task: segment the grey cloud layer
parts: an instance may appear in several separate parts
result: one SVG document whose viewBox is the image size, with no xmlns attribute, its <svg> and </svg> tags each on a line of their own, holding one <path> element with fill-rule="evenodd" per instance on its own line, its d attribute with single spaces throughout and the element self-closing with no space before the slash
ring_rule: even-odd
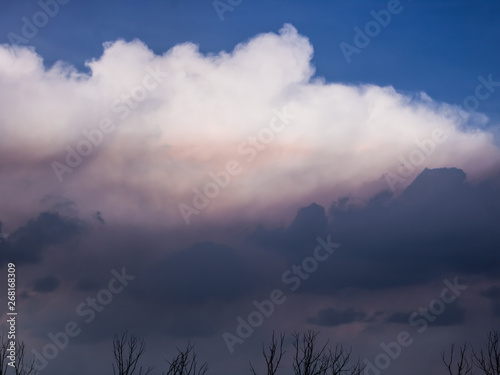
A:
<svg viewBox="0 0 500 375">
<path fill-rule="evenodd" d="M 27 223 L 3 242 L 9 254 L 18 254 L 21 266 L 35 261 L 45 265 L 45 274 L 35 280 L 34 291 L 66 294 L 68 284 L 80 296 L 95 294 L 102 286 L 119 258 L 137 278 L 116 306 L 110 306 L 109 311 L 127 306 L 135 311 L 138 305 L 152 314 L 143 327 L 145 332 L 161 327 L 162 332 L 175 336 L 210 336 L 222 328 L 234 309 L 283 285 L 280 279 L 283 272 L 309 255 L 315 246 L 317 237 L 329 234 L 343 246 L 307 280 L 295 294 L 299 296 L 337 296 L 340 292 L 352 294 L 356 290 L 366 290 L 377 293 L 405 286 L 422 286 L 450 275 L 474 276 L 485 282 L 496 282 L 500 260 L 497 249 L 500 242 L 498 232 L 500 197 L 497 187 L 498 176 L 478 185 L 467 183 L 463 172 L 457 169 L 425 170 L 399 197 L 389 193 L 378 196 L 362 206 L 350 203 L 348 198 L 335 202 L 328 211 L 315 203 L 299 209 L 295 218 L 288 226 L 267 229 L 266 225 L 236 224 L 231 231 L 239 234 L 231 237 L 221 228 L 195 234 L 185 245 L 174 246 L 184 234 L 169 233 L 167 242 L 161 237 L 139 231 L 131 235 L 126 227 L 95 227 L 80 235 L 74 220 L 62 217 L 56 213 L 45 213 Z M 380 320 L 366 310 L 324 308 L 307 322 L 322 326 L 336 326 L 356 322 L 367 323 Z M 52 267 L 44 262 L 44 255 L 53 259 L 71 251 L 71 261 L 66 267 L 77 269 L 82 261 L 91 264 L 100 259 L 100 266 L 89 275 L 79 272 L 61 275 L 57 264 Z M 44 229 L 43 243 L 58 243 L 71 236 L 79 235 L 84 241 L 78 249 L 67 249 L 72 245 L 59 246 L 50 253 L 44 253 L 41 245 L 28 251 L 23 248 L 40 237 L 40 228 Z M 464 323 L 464 309 L 455 306 L 449 308 L 438 324 L 443 325 Z M 481 293 L 491 301 L 493 314 L 498 315 L 498 287 L 492 287 Z M 90 332 L 100 329 L 108 331 L 117 325 L 105 323 L 114 315 L 110 311 Z M 395 311 L 386 321 L 402 323 L 409 315 Z M 206 240 L 215 236 L 213 230 L 225 233 L 217 242 Z M 134 324 L 125 316 L 120 319 L 121 324 Z M 32 296 L 27 299 L 36 305 L 39 297 Z M 97 245 L 96 249 L 87 248 L 92 243 Z M 114 231 L 111 236 L 105 235 L 108 230 Z M 95 237 L 87 244 L 86 237 Z"/>
</svg>

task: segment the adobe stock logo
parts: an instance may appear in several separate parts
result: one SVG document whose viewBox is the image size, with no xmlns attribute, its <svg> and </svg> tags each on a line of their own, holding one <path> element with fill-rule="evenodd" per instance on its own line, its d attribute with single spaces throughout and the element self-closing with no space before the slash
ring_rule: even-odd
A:
<svg viewBox="0 0 500 375">
<path fill-rule="evenodd" d="M 269 294 L 269 299 L 265 299 L 261 301 L 255 300 L 252 303 L 255 309 L 248 314 L 245 320 L 241 315 L 236 318 L 237 325 L 235 330 L 235 334 L 228 332 L 223 332 L 222 337 L 230 353 L 234 354 L 236 344 L 243 344 L 245 340 L 251 337 L 255 329 L 263 325 L 266 319 L 270 318 L 276 310 L 276 306 L 282 305 L 287 299 L 286 291 L 279 289 L 274 289 Z M 305 257 L 299 265 L 294 264 L 282 274 L 281 278 L 282 284 L 288 285 L 289 292 L 294 292 L 299 289 L 303 281 L 308 280 L 313 273 L 317 271 L 321 263 L 329 259 L 331 256 L 340 245 L 331 241 L 330 235 L 328 235 L 326 241 L 319 237 L 316 240 L 318 244 L 311 253 L 310 256 Z"/>
<path fill-rule="evenodd" d="M 235 8 L 235 7 L 239 5 L 244 1 L 242 0 L 214 0 L 212 4 L 221 22 L 225 19 L 224 15 L 227 11 L 232 12 Z"/>
<path fill-rule="evenodd" d="M 446 278 L 444 281 L 445 287 L 441 290 L 440 297 L 432 300 L 428 303 L 427 307 L 419 307 L 418 311 L 413 312 L 408 319 L 408 324 L 412 327 L 417 327 L 416 331 L 419 335 L 426 331 L 429 325 L 437 320 L 439 316 L 443 314 L 447 306 L 452 303 L 467 289 L 468 285 L 460 284 L 456 276 L 452 282 Z M 388 343 L 380 342 L 379 346 L 383 350 L 371 361 L 366 358 L 364 361 L 365 366 L 364 375 L 381 375 L 388 369 L 392 362 L 398 359 L 403 352 L 403 349 L 410 346 L 414 341 L 414 336 L 406 330 L 402 330 L 396 336 L 396 340 Z"/>
<path fill-rule="evenodd" d="M 76 314 L 81 317 L 86 317 L 84 322 L 89 325 L 95 318 L 97 314 L 103 311 L 105 307 L 113 301 L 115 295 L 121 293 L 130 281 L 134 280 L 136 276 L 131 275 L 126 273 L 125 267 L 123 267 L 120 274 L 115 268 L 110 272 L 113 276 L 109 281 L 107 287 L 98 291 L 95 297 L 87 297 L 85 301 L 79 304 L 76 309 Z M 35 349 L 31 349 L 34 356 L 35 369 L 38 371 L 44 370 L 48 365 L 50 360 L 54 360 L 62 351 L 66 349 L 70 342 L 70 339 L 76 337 L 81 334 L 82 330 L 77 322 L 73 321 L 68 321 L 64 326 L 64 330 L 54 333 L 50 332 L 47 336 L 50 342 L 45 344 L 40 352 Z"/>
<path fill-rule="evenodd" d="M 353 45 L 342 41 L 339 46 L 347 62 L 351 64 L 353 54 L 360 54 L 364 48 L 368 47 L 372 40 L 380 34 L 383 28 L 387 27 L 392 20 L 393 16 L 401 13 L 404 9 L 402 3 L 401 5 L 399 0 L 389 0 L 387 4 L 387 9 L 383 9 L 378 11 L 372 10 L 369 12 L 373 19 L 366 23 L 363 31 L 359 26 L 354 27 L 355 34 L 353 40 Z"/>
<path fill-rule="evenodd" d="M 22 23 L 21 32 L 22 36 L 13 32 L 9 32 L 7 36 L 10 44 L 28 44 L 30 39 L 34 38 L 38 33 L 40 29 L 46 26 L 49 22 L 50 18 L 54 18 L 60 11 L 60 5 L 68 4 L 70 0 L 39 0 L 37 3 L 41 10 L 34 13 L 30 20 L 26 17 L 21 18 Z"/>
<path fill-rule="evenodd" d="M 106 134 L 112 133 L 116 128 L 116 124 L 119 120 L 125 121 L 140 104 L 148 98 L 149 93 L 157 88 L 169 75 L 165 72 L 161 71 L 158 65 L 154 69 L 149 66 L 146 69 L 147 74 L 142 78 L 141 82 L 131 88 L 128 94 L 123 94 L 114 100 L 111 106 L 110 111 L 118 116 L 118 120 L 114 122 L 110 116 L 106 116 L 101 118 L 98 125 L 89 130 L 85 129 L 81 131 L 82 139 L 74 147 L 70 145 L 66 146 L 66 156 L 63 162 L 53 161 L 51 166 L 59 182 L 62 183 L 66 173 L 71 174 L 83 161 L 87 157 L 93 153 L 94 149 L 98 148 L 103 142 Z"/>
<path fill-rule="evenodd" d="M 397 173 L 389 172 L 384 174 L 385 179 L 392 193 L 396 190 L 396 184 L 405 182 L 404 181 L 416 172 L 416 168 L 424 163 L 426 159 L 432 155 L 435 151 L 437 146 L 438 145 L 444 142 L 448 139 L 448 135 L 440 128 L 436 128 L 431 132 L 431 137 L 421 140 L 415 140 L 415 150 L 411 151 L 407 158 L 401 155 L 397 156 L 400 163 L 401 163 L 397 169 Z"/>
<path fill-rule="evenodd" d="M 500 87 L 500 81 L 494 81 L 492 75 L 493 74 L 489 74 L 486 80 L 481 74 L 476 78 L 479 82 L 474 91 L 474 95 L 470 95 L 466 97 L 463 101 L 463 105 L 459 106 L 469 112 L 474 111 L 479 107 L 481 101 L 487 100 L 496 90 L 497 87 Z"/>
<path fill-rule="evenodd" d="M 202 210 L 206 209 L 215 198 L 217 198 L 222 191 L 227 188 L 232 180 L 243 172 L 244 166 L 238 160 L 232 159 L 228 161 L 223 169 L 216 172 L 210 171 L 207 173 L 210 178 L 201 188 L 193 188 L 192 205 L 185 203 L 181 203 L 177 206 L 186 224 L 191 224 L 191 215 L 199 215 Z M 282 132 L 291 122 L 295 115 L 287 111 L 287 106 L 283 106 L 281 110 L 274 109 L 274 115 L 270 120 L 267 126 L 262 127 L 255 135 L 249 136 L 245 140 L 240 143 L 236 151 L 241 156 L 245 156 L 244 161 L 249 164 L 256 158 L 259 153 L 266 149 L 267 146 L 274 141 L 276 135 Z"/>
</svg>

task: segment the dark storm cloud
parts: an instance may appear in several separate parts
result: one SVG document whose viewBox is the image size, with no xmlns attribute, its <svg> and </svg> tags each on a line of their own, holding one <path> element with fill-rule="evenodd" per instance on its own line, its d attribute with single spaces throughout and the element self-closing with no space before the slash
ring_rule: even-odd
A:
<svg viewBox="0 0 500 375">
<path fill-rule="evenodd" d="M 105 220 L 104 220 L 101 212 L 100 211 L 96 211 L 92 216 L 95 220 L 99 221 L 101 224 L 105 224 Z"/>
<path fill-rule="evenodd" d="M 321 326 L 326 326 L 330 327 L 337 326 L 344 324 L 349 324 L 355 322 L 365 321 L 367 317 L 367 314 L 361 311 L 356 311 L 352 308 L 344 310 L 337 310 L 333 308 L 329 308 L 327 309 L 321 310 L 318 312 L 316 317 L 308 318 L 307 321 L 308 323 Z"/>
<path fill-rule="evenodd" d="M 208 311 L 196 309 L 188 309 L 184 310 L 181 310 L 175 313 L 170 319 L 166 320 L 164 329 L 170 336 L 183 338 L 188 337 L 208 337 L 218 333 L 223 328 L 223 323 L 220 316 L 217 318 L 217 312 L 213 310 L 208 310 Z"/>
<path fill-rule="evenodd" d="M 201 304 L 213 300 L 227 301 L 236 299 L 253 289 L 258 282 L 258 275 L 253 271 L 250 263 L 242 256 L 227 246 L 210 242 L 198 243 L 187 249 L 175 252 L 152 265 L 147 275 L 143 275 L 145 291 L 154 300 L 160 297 L 166 303 L 177 303 L 183 305 Z"/>
<path fill-rule="evenodd" d="M 313 278 L 305 284 L 301 291 L 332 292 L 345 287 L 356 287 L 368 289 L 376 289 L 419 284 L 440 278 L 446 274 L 483 274 L 487 277 L 498 277 L 497 271 L 500 266 L 500 255 L 497 250 L 500 243 L 500 234 L 497 229 L 500 224 L 500 191 L 497 187 L 500 180 L 498 176 L 476 186 L 465 181 L 466 177 L 463 171 L 453 168 L 425 169 L 398 198 L 387 192 L 378 195 L 362 207 L 350 204 L 347 198 L 334 203 L 329 211 L 329 231 L 334 241 L 342 244 L 341 249 L 317 270 Z M 291 262 L 299 263 L 310 249 L 306 244 L 312 243 L 317 236 L 325 232 L 325 224 L 320 206 L 312 205 L 299 211 L 296 220 L 287 228 L 270 230 L 260 229 L 252 235 L 251 239 L 264 247 L 275 249 Z"/>
<path fill-rule="evenodd" d="M 374 201 L 359 212 L 348 212 L 345 217 L 332 206 L 331 214 L 333 218 L 339 217 L 341 220 L 333 226 L 341 238 L 350 234 L 355 240 L 351 241 L 357 250 L 376 261 L 395 261 L 406 268 L 426 267 L 427 272 L 437 272 L 445 268 L 451 271 L 466 273 L 489 272 L 493 274 L 500 261 L 493 249 L 498 245 L 500 237 L 495 229 L 500 221 L 499 200 L 500 194 L 486 185 L 474 186 L 465 182 L 466 175 L 460 170 L 451 168 L 447 169 L 424 170 L 408 188 L 403 192 L 402 196 L 387 203 Z M 358 224 L 363 230 L 363 236 L 353 236 L 353 224 Z M 370 248 L 374 250 L 365 251 Z"/>
<path fill-rule="evenodd" d="M 306 207 L 300 208 L 295 218 L 289 226 L 285 228 L 279 228 L 271 230 L 267 230 L 261 227 L 249 236 L 249 240 L 257 245 L 277 251 L 278 253 L 291 260 L 296 260 L 310 251 L 311 246 L 316 244 L 317 237 L 324 237 L 327 232 L 328 221 L 326 217 L 324 208 L 314 203 Z"/>
<path fill-rule="evenodd" d="M 8 247 L 7 242 L 7 238 L 8 236 L 2 232 L 3 223 L 0 221 L 0 254 L 3 254 L 5 250 L 6 251 Z M 0 259 L 0 267 L 1 265 L 1 257 Z"/>
<path fill-rule="evenodd" d="M 81 292 L 88 292 L 92 291 L 93 292 L 98 291 L 101 287 L 101 286 L 97 281 L 86 279 L 82 280 L 79 280 L 76 286 L 75 285 L 75 290 Z"/>
<path fill-rule="evenodd" d="M 47 207 L 47 211 L 53 212 L 57 212 L 62 215 L 71 216 L 76 216 L 78 212 L 78 208 L 75 202 L 65 197 L 60 196 L 52 194 L 47 194 L 40 200 L 40 204 L 45 207 Z"/>
<path fill-rule="evenodd" d="M 327 216 L 323 208 L 315 203 L 300 209 L 290 226 L 269 230 L 262 227 L 243 238 L 243 246 L 254 246 L 253 259 L 237 245 L 224 245 L 238 237 L 217 242 L 200 242 L 204 237 L 196 236 L 192 238 L 194 245 L 175 250 L 171 246 L 167 254 L 146 262 L 139 268 L 148 271 L 134 273 L 137 277 L 126 292 L 128 304 L 137 304 L 150 311 L 152 321 L 162 320 L 144 329 L 159 329 L 166 334 L 182 337 L 211 335 L 223 322 L 222 311 L 233 304 L 248 299 L 249 303 L 261 292 L 284 286 L 279 279 L 290 263 L 300 265 L 304 258 L 311 256 L 317 238 L 330 234 L 332 241 L 341 243 L 341 247 L 306 280 L 301 284 L 299 293 L 332 294 L 339 290 L 353 287 L 376 291 L 381 289 L 411 285 L 421 285 L 431 280 L 444 279 L 443 275 L 483 273 L 493 276 L 495 264 L 500 264 L 496 250 L 499 242 L 495 227 L 499 219 L 498 194 L 494 187 L 495 180 L 476 186 L 467 183 L 462 171 L 454 169 L 425 170 L 401 196 L 395 197 L 388 193 L 381 194 L 362 206 L 352 205 L 349 199 L 342 199 L 332 205 Z M 309 319 L 309 323 L 324 326 L 384 320 L 383 316 L 369 317 L 364 311 L 325 309 Z M 434 324 L 443 326 L 463 323 L 466 309 L 450 304 Z M 76 287 L 79 291 L 96 293 L 100 288 L 93 279 L 95 275 L 79 279 Z M 137 260 L 148 252 L 158 253 L 162 246 L 156 238 L 149 244 L 143 243 L 134 245 L 148 250 L 136 252 Z M 387 318 L 387 322 L 408 324 L 409 312 L 395 312 Z M 285 260 L 280 267 L 265 267 L 278 259 Z M 107 319 L 90 330 L 106 329 Z M 274 277 L 278 280 L 277 285 L 269 282 Z"/>
<path fill-rule="evenodd" d="M 33 290 L 37 292 L 43 293 L 47 293 L 55 291 L 59 287 L 60 283 L 60 280 L 53 276 L 49 275 L 48 276 L 41 278 L 35 280 L 33 284 Z"/>
<path fill-rule="evenodd" d="M 466 317 L 466 308 L 460 306 L 459 302 L 453 302 L 453 303 L 446 305 L 442 313 L 438 314 L 429 314 L 430 318 L 426 319 L 428 326 L 451 326 L 464 324 Z M 398 324 L 411 324 L 412 321 L 416 321 L 420 318 L 424 317 L 428 309 L 422 310 L 418 309 L 418 310 L 407 312 L 396 312 L 391 314 L 386 318 L 386 322 Z"/>
<path fill-rule="evenodd" d="M 447 305 L 443 313 L 436 316 L 436 320 L 429 322 L 429 326 L 452 326 L 465 324 L 467 308 L 460 306 L 459 302 L 456 302 L 449 305 Z"/>
<path fill-rule="evenodd" d="M 500 287 L 498 286 L 491 286 L 485 290 L 481 291 L 481 295 L 491 300 L 492 301 L 499 301 L 500 303 Z"/>
<path fill-rule="evenodd" d="M 42 262 L 42 255 L 44 251 L 48 246 L 60 244 L 66 241 L 80 233 L 82 229 L 81 225 L 77 220 L 64 217 L 57 213 L 49 212 L 43 212 L 35 219 L 30 219 L 26 224 L 9 235 L 7 240 L 2 242 L 2 250 L 0 254 L 0 266 L 9 261 L 14 261 L 17 265 L 30 264 L 36 264 Z"/>
<path fill-rule="evenodd" d="M 500 287 L 498 286 L 491 286 L 488 288 L 480 292 L 481 295 L 487 298 L 491 301 L 491 309 L 494 316 L 500 318 Z"/>
<path fill-rule="evenodd" d="M 124 326 L 134 327 L 140 316 L 142 332 L 160 332 L 165 336 L 186 337 L 208 337 L 222 330 L 239 315 L 244 315 L 248 312 L 238 306 L 252 306 L 252 300 L 265 298 L 274 288 L 285 288 L 280 277 L 293 264 L 300 265 L 303 259 L 312 255 L 318 237 L 331 236 L 332 241 L 342 244 L 300 287 L 297 293 L 333 295 L 341 289 L 361 288 L 376 291 L 385 288 L 424 284 L 430 280 L 443 279 L 443 274 L 469 274 L 483 272 L 494 277 L 494 267 L 499 261 L 496 252 L 499 242 L 495 227 L 499 221 L 498 195 L 494 180 L 476 186 L 465 183 L 463 172 L 454 168 L 423 172 L 401 196 L 395 197 L 387 193 L 379 195 L 361 207 L 346 198 L 334 203 L 326 215 L 323 207 L 313 204 L 298 210 L 295 218 L 289 226 L 276 229 L 259 228 L 248 236 L 241 236 L 238 225 L 230 236 L 211 233 L 218 241 L 204 242 L 206 235 L 201 232 L 180 243 L 177 238 L 186 236 L 177 233 L 157 234 L 130 231 L 128 227 L 105 226 L 92 232 L 92 239 L 82 238 L 93 251 L 78 254 L 72 266 L 76 271 L 82 260 L 90 266 L 98 256 L 100 263 L 90 274 L 78 272 L 60 277 L 67 285 L 74 285 L 81 299 L 75 300 L 69 312 L 78 321 L 75 310 L 78 305 L 107 287 L 111 269 L 126 266 L 129 273 L 137 276 L 90 325 L 85 325 L 80 340 L 91 342 L 104 339 Z M 370 316 L 361 308 L 354 310 L 324 309 L 306 321 L 311 324 L 334 327 L 355 322 L 387 321 L 408 324 L 409 313 L 396 311 L 389 318 Z M 70 238 L 62 233 L 78 233 L 80 226 L 73 221 L 53 213 L 49 221 L 44 214 L 24 226 L 34 232 L 41 222 L 53 222 L 55 238 Z M 434 324 L 443 326 L 461 324 L 465 318 L 465 308 L 450 305 Z M 46 323 L 40 335 L 45 336 L 48 330 L 60 330 L 60 320 Z M 147 319 L 143 319 L 143 312 L 147 310 Z M 56 274 L 49 269 L 46 274 Z"/>
<path fill-rule="evenodd" d="M 408 324 L 409 322 L 409 318 L 413 312 L 407 313 L 409 312 L 396 312 L 391 314 L 387 317 L 386 322 L 400 324 Z"/>
</svg>

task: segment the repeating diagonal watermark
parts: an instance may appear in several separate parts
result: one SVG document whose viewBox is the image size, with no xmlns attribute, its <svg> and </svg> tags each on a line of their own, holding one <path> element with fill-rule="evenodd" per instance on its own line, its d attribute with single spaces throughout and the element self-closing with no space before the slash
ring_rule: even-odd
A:
<svg viewBox="0 0 500 375">
<path fill-rule="evenodd" d="M 275 310 L 275 306 L 283 305 L 287 298 L 286 292 L 282 289 L 276 288 L 269 293 L 269 299 L 265 299 L 261 301 L 255 300 L 252 303 L 256 309 L 250 312 L 245 320 L 241 315 L 236 318 L 237 326 L 234 334 L 227 332 L 222 333 L 222 337 L 230 353 L 235 353 L 235 344 L 241 344 L 253 334 L 254 330 L 262 325 L 267 318 L 271 317 Z M 330 236 L 327 236 L 327 240 L 318 237 L 317 242 L 319 245 L 314 248 L 312 255 L 303 259 L 300 265 L 295 264 L 289 269 L 283 272 L 281 279 L 284 285 L 288 285 L 289 292 L 294 292 L 298 290 L 303 281 L 307 280 L 319 267 L 320 263 L 326 261 L 334 252 L 336 248 L 340 247 L 340 244 L 331 242 Z"/>
<path fill-rule="evenodd" d="M 200 188 L 192 188 L 193 194 L 192 205 L 181 203 L 177 206 L 186 224 L 190 224 L 192 215 L 199 215 L 202 210 L 206 209 L 215 198 L 218 197 L 222 190 L 227 188 L 234 177 L 238 176 L 243 170 L 241 163 L 234 159 L 226 163 L 225 168 L 217 172 L 211 171 L 207 173 L 211 180 L 207 182 Z M 290 124 L 290 120 L 295 118 L 295 115 L 288 112 L 286 105 L 280 111 L 274 110 L 274 115 L 267 126 L 260 129 L 256 135 L 248 136 L 246 140 L 240 143 L 236 150 L 239 156 L 244 156 L 247 163 L 252 162 L 261 151 L 265 149 L 267 145 L 273 141 L 276 135 L 284 130 L 286 126 Z"/>
<path fill-rule="evenodd" d="M 66 152 L 66 156 L 63 162 L 57 161 L 52 161 L 51 166 L 59 182 L 62 182 L 66 173 L 71 173 L 83 162 L 84 158 L 89 156 L 95 149 L 101 145 L 104 140 L 106 134 L 110 134 L 116 129 L 116 125 L 109 115 L 100 119 L 98 126 L 89 130 L 86 129 L 82 130 L 82 138 L 75 146 L 69 145 L 65 147 Z M 156 89 L 168 75 L 166 72 L 161 71 L 158 65 L 154 69 L 149 66 L 146 68 L 147 74 L 142 78 L 141 83 L 133 87 L 128 94 L 123 94 L 118 98 L 113 101 L 110 110 L 112 113 L 118 116 L 118 120 L 123 121 L 128 118 L 133 111 L 147 98 L 148 93 Z"/>
<path fill-rule="evenodd" d="M 429 157 L 435 152 L 438 145 L 443 143 L 449 138 L 449 134 L 439 128 L 435 128 L 432 132 L 429 138 L 421 140 L 415 140 L 416 148 L 409 153 L 407 157 L 400 155 L 398 157 L 400 164 L 395 172 L 388 172 L 383 175 L 390 190 L 394 193 L 397 184 L 401 184 L 416 172 L 418 167 L 422 165 L 428 157 Z M 467 96 L 459 107 L 469 112 L 474 111 L 480 106 L 480 102 L 488 99 L 495 92 L 497 87 L 500 87 L 500 81 L 494 81 L 490 73 L 486 79 L 481 74 L 476 78 L 479 82 L 474 91 L 474 95 Z"/>
<path fill-rule="evenodd" d="M 106 288 L 99 290 L 95 297 L 88 297 L 76 307 L 75 311 L 78 316 L 84 318 L 84 322 L 88 325 L 94 320 L 97 314 L 101 312 L 113 301 L 114 295 L 121 293 L 130 282 L 137 277 L 126 273 L 125 267 L 123 267 L 121 273 L 114 269 L 110 271 L 113 276 L 109 281 Z M 70 339 L 74 338 L 81 334 L 83 327 L 73 320 L 69 320 L 64 326 L 63 330 L 55 333 L 49 332 L 47 336 L 50 342 L 44 345 L 40 352 L 35 349 L 31 349 L 35 360 L 35 367 L 37 371 L 43 371 L 48 365 L 50 360 L 55 359 L 69 345 Z"/>
<path fill-rule="evenodd" d="M 441 290 L 440 297 L 429 302 L 428 307 L 419 307 L 418 311 L 413 312 L 408 319 L 408 324 L 416 329 L 417 333 L 421 334 L 427 330 L 429 323 L 436 321 L 440 315 L 444 313 L 447 305 L 455 301 L 467 287 L 467 285 L 459 284 L 457 276 L 452 282 L 447 279 L 443 281 L 446 287 Z M 367 359 L 363 360 L 365 364 L 364 375 L 379 375 L 390 366 L 393 361 L 400 357 L 404 348 L 408 347 L 415 341 L 411 333 L 406 330 L 402 330 L 396 336 L 396 340 L 388 343 L 381 342 L 379 345 L 383 351 L 376 355 L 373 361 Z"/>
<path fill-rule="evenodd" d="M 68 4 L 71 0 L 40 0 L 36 3 L 41 8 L 30 17 L 23 16 L 21 19 L 22 25 L 20 31 L 21 36 L 18 33 L 10 32 L 6 35 L 11 45 L 25 45 L 39 33 L 40 29 L 46 27 L 52 18 L 56 17 L 59 13 L 62 5 Z"/>
<path fill-rule="evenodd" d="M 212 4 L 221 22 L 225 20 L 224 14 L 227 12 L 233 12 L 235 8 L 236 7 L 240 5 L 243 1 L 244 0 L 213 0 Z"/>
<path fill-rule="evenodd" d="M 475 111 L 479 106 L 481 101 L 485 101 L 495 92 L 497 87 L 500 87 L 500 81 L 494 81 L 492 75 L 493 74 L 489 74 L 486 80 L 481 74 L 476 78 L 479 82 L 474 91 L 474 95 L 470 95 L 465 98 L 462 103 L 459 107 L 463 108 L 468 111 Z"/>
<path fill-rule="evenodd" d="M 348 63 L 352 63 L 352 54 L 359 54 L 370 44 L 372 40 L 380 34 L 383 28 L 387 27 L 391 23 L 393 16 L 401 13 L 404 9 L 403 5 L 401 4 L 399 0 L 388 0 L 386 8 L 378 11 L 372 10 L 369 12 L 373 19 L 367 22 L 362 30 L 358 25 L 353 29 L 355 33 L 352 44 L 345 42 L 340 42 L 339 47 Z"/>
<path fill-rule="evenodd" d="M 415 140 L 416 148 L 409 153 L 407 157 L 400 155 L 397 157 L 401 164 L 397 168 L 396 173 L 390 172 L 385 173 L 384 177 L 391 191 L 394 192 L 398 183 L 402 183 L 416 172 L 416 168 L 422 165 L 428 157 L 430 157 L 435 151 L 438 145 L 444 142 L 448 139 L 448 135 L 440 128 L 436 128 L 431 132 L 431 137 L 421 140 Z"/>
</svg>

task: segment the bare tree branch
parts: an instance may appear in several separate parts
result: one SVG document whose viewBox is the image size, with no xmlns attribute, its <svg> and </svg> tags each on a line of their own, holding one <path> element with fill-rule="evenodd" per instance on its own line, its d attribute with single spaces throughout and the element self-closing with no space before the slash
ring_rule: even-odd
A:
<svg viewBox="0 0 500 375">
<path fill-rule="evenodd" d="M 337 344 L 334 350 L 330 349 L 329 348 L 330 369 L 330 375 L 341 375 L 344 373 L 348 373 L 351 375 L 361 375 L 361 374 L 365 367 L 358 359 L 354 364 L 350 364 L 351 358 L 352 348 L 346 349 L 340 344 Z"/>
<path fill-rule="evenodd" d="M 169 367 L 167 371 L 167 375 L 204 375 L 208 370 L 208 366 L 207 361 L 198 366 L 197 359 L 197 355 L 194 350 L 194 345 L 188 343 L 185 349 L 181 350 L 177 348 L 178 353 L 173 359 L 172 361 L 167 361 Z"/>
<path fill-rule="evenodd" d="M 474 365 L 482 371 L 486 375 L 500 375 L 500 331 L 496 330 L 491 330 L 488 334 L 488 340 L 486 350 L 482 349 L 477 353 L 473 348 L 473 353 L 472 358 Z"/>
<path fill-rule="evenodd" d="M 459 353 L 457 361 L 452 358 L 454 357 L 455 345 L 453 344 L 451 345 L 449 359 L 446 359 L 447 357 L 444 351 L 441 354 L 441 358 L 447 369 L 450 375 L 473 375 L 473 365 L 471 360 L 469 360 L 467 352 L 469 347 L 466 343 L 461 347 L 459 349 Z"/>
<path fill-rule="evenodd" d="M 1 337 L 0 335 L 0 375 L 5 375 L 7 370 L 7 358 L 8 340 L 4 337 L 3 333 Z"/>
<path fill-rule="evenodd" d="M 126 331 L 121 337 L 115 336 L 113 340 L 113 350 L 114 354 L 113 373 L 115 375 L 131 375 L 135 374 L 140 359 L 146 351 L 146 348 L 144 340 L 140 339 L 133 335 L 129 336 Z M 145 370 L 141 365 L 138 370 L 138 375 L 148 375 L 154 368 L 149 367 Z"/>
<path fill-rule="evenodd" d="M 302 334 L 295 332 L 292 334 L 293 340 L 293 346 L 295 350 L 293 362 L 293 367 L 295 375 L 325 375 L 330 366 L 330 359 L 327 350 L 328 341 L 324 346 L 318 346 L 317 340 L 318 332 L 311 330 Z"/>
<path fill-rule="evenodd" d="M 15 375 L 36 375 L 35 362 L 34 356 L 31 361 L 25 362 L 25 346 L 24 342 L 16 342 L 14 367 L 13 368 Z"/>
<path fill-rule="evenodd" d="M 284 339 L 285 341 L 285 335 L 281 332 L 279 342 L 275 336 L 275 332 L 273 331 L 270 344 L 267 350 L 267 352 L 263 344 L 262 349 L 262 353 L 266 363 L 267 371 L 267 375 L 275 375 L 278 369 L 283 356 L 285 352 L 283 349 Z M 253 366 L 250 361 L 250 369 L 253 375 L 258 375 Z"/>
</svg>

